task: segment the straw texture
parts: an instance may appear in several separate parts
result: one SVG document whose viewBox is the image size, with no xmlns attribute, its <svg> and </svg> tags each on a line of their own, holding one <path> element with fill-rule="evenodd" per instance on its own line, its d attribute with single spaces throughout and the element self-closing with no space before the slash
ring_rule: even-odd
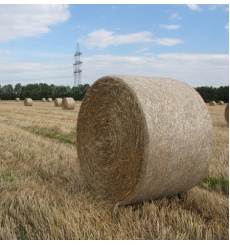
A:
<svg viewBox="0 0 230 245">
<path fill-rule="evenodd" d="M 46 99 L 44 98 L 42 98 L 42 102 L 46 102 Z"/>
<path fill-rule="evenodd" d="M 75 102 L 73 98 L 69 97 L 65 98 L 62 100 L 62 109 L 65 110 L 74 110 L 75 106 Z"/>
<path fill-rule="evenodd" d="M 33 102 L 31 98 L 25 98 L 24 101 L 24 106 L 32 106 Z"/>
<path fill-rule="evenodd" d="M 216 102 L 214 101 L 210 101 L 209 104 L 211 106 L 215 106 L 216 104 Z"/>
<path fill-rule="evenodd" d="M 85 184 L 90 187 L 92 191 L 113 202 L 123 205 L 151 199 L 155 199 L 183 192 L 195 186 L 205 174 L 211 157 L 212 139 L 212 123 L 206 105 L 198 93 L 191 87 L 183 82 L 166 78 L 156 78 L 125 76 L 109 76 L 98 79 L 90 88 L 82 101 L 77 122 L 77 149 L 81 172 L 84 178 Z"/>
<path fill-rule="evenodd" d="M 48 98 L 47 101 L 48 102 L 52 102 L 53 101 L 52 98 Z"/>
<path fill-rule="evenodd" d="M 227 104 L 227 106 L 225 108 L 225 119 L 228 125 L 229 125 L 229 104 Z"/>
<path fill-rule="evenodd" d="M 219 101 L 218 104 L 219 105 L 224 105 L 224 102 L 223 101 Z"/>
<path fill-rule="evenodd" d="M 61 107 L 62 105 L 62 98 L 55 98 L 54 102 L 54 106 L 57 107 Z"/>
</svg>

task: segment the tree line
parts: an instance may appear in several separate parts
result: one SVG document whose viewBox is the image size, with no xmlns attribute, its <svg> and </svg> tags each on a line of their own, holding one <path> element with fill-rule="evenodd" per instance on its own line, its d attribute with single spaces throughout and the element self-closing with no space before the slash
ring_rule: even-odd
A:
<svg viewBox="0 0 230 245">
<path fill-rule="evenodd" d="M 26 98 L 31 98 L 34 100 L 41 100 L 41 98 L 54 98 L 52 99 L 58 98 L 71 97 L 75 100 L 82 100 L 90 86 L 89 84 L 79 85 L 75 87 L 65 86 L 57 86 L 53 84 L 49 85 L 45 83 L 40 83 L 28 84 L 24 86 L 18 83 L 14 87 L 10 84 L 2 86 L 0 84 L 0 99 L 5 100 L 14 100 L 18 97 L 23 100 Z M 229 86 L 221 86 L 218 88 L 210 86 L 211 87 L 205 86 L 201 87 L 195 87 L 196 90 L 207 104 L 210 101 L 223 101 L 228 104 L 229 100 Z"/>
<path fill-rule="evenodd" d="M 210 102 L 211 101 L 216 101 L 214 102 L 222 101 L 226 103 L 230 102 L 229 101 L 229 86 L 220 86 L 219 88 L 203 86 L 204 87 L 199 87 L 195 88 L 196 90 L 201 96 L 205 102 L 206 103 Z"/>
<path fill-rule="evenodd" d="M 40 100 L 43 98 L 54 98 L 52 99 L 58 98 L 71 97 L 75 99 L 73 100 L 82 100 L 87 91 L 90 86 L 89 84 L 79 85 L 75 87 L 65 86 L 57 86 L 53 84 L 49 85 L 45 83 L 40 83 L 28 84 L 24 86 L 19 83 L 18 83 L 13 87 L 11 84 L 5 85 L 2 88 L 0 84 L 0 96 L 1 100 L 15 100 L 15 98 L 19 98 L 23 100 L 26 98 L 30 98 L 34 100 Z"/>
</svg>

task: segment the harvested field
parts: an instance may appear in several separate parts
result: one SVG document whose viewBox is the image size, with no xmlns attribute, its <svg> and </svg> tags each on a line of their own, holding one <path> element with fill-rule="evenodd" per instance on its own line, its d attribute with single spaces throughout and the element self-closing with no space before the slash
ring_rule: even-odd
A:
<svg viewBox="0 0 230 245">
<path fill-rule="evenodd" d="M 213 152 L 211 163 L 206 175 L 198 185 L 185 193 L 167 198 L 119 207 L 101 199 L 96 193 L 92 193 L 83 186 L 77 159 L 76 144 L 76 122 L 81 102 L 75 102 L 75 110 L 63 110 L 59 107 L 54 107 L 52 103 L 44 103 L 40 101 L 33 101 L 33 107 L 24 107 L 23 102 L 7 101 L 1 100 L 0 105 L 0 222 L 0 239 L 67 239 L 99 239 L 127 239 L 161 239 L 173 240 L 190 239 L 229 240 L 229 129 L 225 120 L 225 106 L 207 106 L 212 119 L 214 135 Z"/>
</svg>

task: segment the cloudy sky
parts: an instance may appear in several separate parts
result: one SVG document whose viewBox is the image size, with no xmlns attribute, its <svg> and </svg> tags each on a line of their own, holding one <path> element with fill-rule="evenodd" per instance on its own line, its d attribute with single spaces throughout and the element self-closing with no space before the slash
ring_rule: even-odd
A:
<svg viewBox="0 0 230 245">
<path fill-rule="evenodd" d="M 73 70 L 74 56 L 78 41 L 80 46 L 82 65 L 82 73 L 81 82 L 91 84 L 99 78 L 106 75 L 135 75 L 157 77 L 168 77 L 180 80 L 189 84 L 194 87 L 203 86 L 226 86 L 229 82 L 229 5 L 225 4 L 141 4 L 94 4 L 50 4 L 46 5 L 32 4 L 0 4 L 0 85 L 20 83 L 24 85 L 30 83 L 45 83 L 59 85 L 68 85 L 72 87 L 74 83 Z"/>
</svg>

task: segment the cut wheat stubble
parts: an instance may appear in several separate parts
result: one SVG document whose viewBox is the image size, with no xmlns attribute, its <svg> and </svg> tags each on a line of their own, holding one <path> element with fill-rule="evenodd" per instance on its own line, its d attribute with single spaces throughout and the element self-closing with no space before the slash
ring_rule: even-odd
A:
<svg viewBox="0 0 230 245">
<path fill-rule="evenodd" d="M 94 192 L 106 199 L 122 205 L 135 203 L 141 201 L 160 198 L 183 192 L 195 186 L 202 178 L 206 172 L 211 157 L 212 141 L 212 125 L 209 113 L 203 100 L 197 92 L 187 84 L 173 79 L 124 76 L 111 76 L 98 79 L 90 88 L 82 101 L 77 122 L 77 149 L 81 172 L 84 177 L 85 184 Z"/>
<path fill-rule="evenodd" d="M 228 125 L 229 125 L 229 104 L 227 104 L 225 108 L 225 119 Z"/>
</svg>

